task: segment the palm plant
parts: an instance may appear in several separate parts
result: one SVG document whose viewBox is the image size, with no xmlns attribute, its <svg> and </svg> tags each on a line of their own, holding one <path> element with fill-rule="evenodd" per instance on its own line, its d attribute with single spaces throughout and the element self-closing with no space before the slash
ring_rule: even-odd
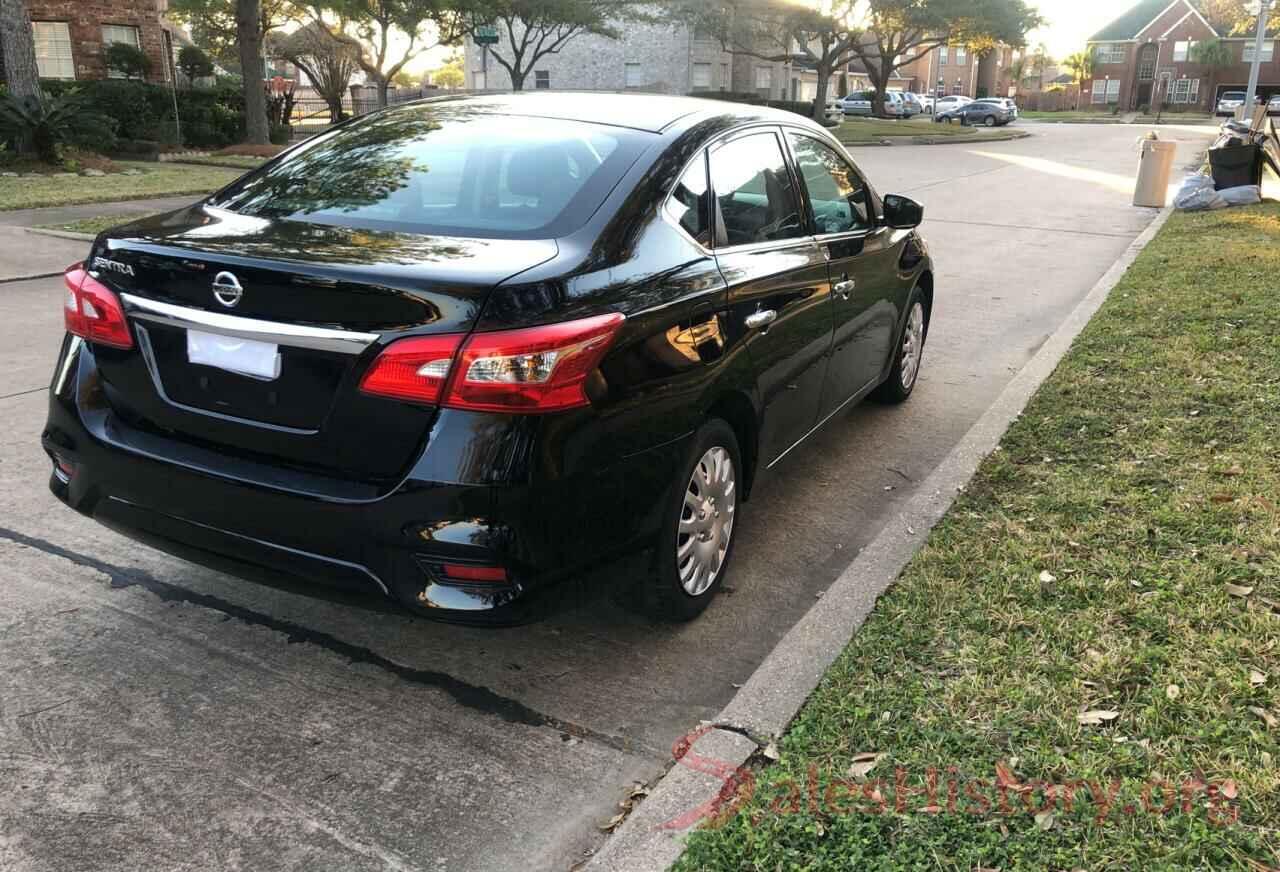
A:
<svg viewBox="0 0 1280 872">
<path fill-rule="evenodd" d="M 1209 75 L 1209 105 L 1212 110 L 1216 102 L 1216 96 L 1217 78 L 1223 69 L 1233 65 L 1234 59 L 1232 52 L 1225 43 L 1218 39 L 1211 39 L 1194 43 L 1191 49 L 1191 58 L 1194 62 L 1207 68 Z"/>
<path fill-rule="evenodd" d="M 1087 50 L 1070 54 L 1063 61 L 1063 65 L 1074 77 L 1078 88 L 1077 92 L 1076 109 L 1079 109 L 1081 97 L 1083 93 L 1084 82 L 1092 77 L 1093 63 L 1093 53 Z"/>
<path fill-rule="evenodd" d="M 1029 61 L 1025 54 L 1020 54 L 1009 63 L 1008 71 L 1015 89 L 1015 93 L 1020 90 L 1021 84 L 1028 77 Z"/>
<path fill-rule="evenodd" d="M 71 90 L 57 97 L 45 92 L 42 100 L 30 96 L 19 98 L 7 93 L 0 95 L 0 138 L 16 143 L 29 145 L 41 161 L 51 164 L 59 162 L 61 147 L 68 145 L 91 145 L 99 148 L 111 145 L 115 140 L 116 121 L 90 109 L 86 97 L 77 91 Z"/>
</svg>

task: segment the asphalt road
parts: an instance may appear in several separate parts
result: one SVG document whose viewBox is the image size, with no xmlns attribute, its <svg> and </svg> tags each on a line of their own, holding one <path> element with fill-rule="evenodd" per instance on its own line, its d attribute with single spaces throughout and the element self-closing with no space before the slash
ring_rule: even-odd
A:
<svg viewBox="0 0 1280 872">
<path fill-rule="evenodd" d="M 47 384 L 62 329 L 58 280 L 0 284 L 0 733 L 0 867 L 7 870 L 336 869 L 567 869 L 605 838 L 598 829 L 633 782 L 661 775 L 677 737 L 718 711 L 774 644 L 912 491 L 1154 215 L 1129 205 L 1138 127 L 1028 124 L 1035 137 L 996 145 L 864 148 L 854 154 L 879 191 L 911 194 L 926 204 L 926 233 L 939 268 L 934 319 L 917 394 L 902 408 L 865 405 L 834 421 L 762 483 L 741 515 L 735 564 L 725 592 L 697 623 L 674 627 L 649 624 L 601 598 L 536 626 L 496 631 L 436 625 L 366 602 L 328 600 L 239 580 L 191 565 L 120 538 L 63 507 L 47 493 L 48 462 L 38 447 Z M 1172 130 L 1183 166 L 1209 139 L 1203 132 Z"/>
</svg>

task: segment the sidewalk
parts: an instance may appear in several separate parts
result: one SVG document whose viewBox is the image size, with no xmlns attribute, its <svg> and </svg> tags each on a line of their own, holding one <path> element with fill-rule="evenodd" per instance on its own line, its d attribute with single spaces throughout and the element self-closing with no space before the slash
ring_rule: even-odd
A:
<svg viewBox="0 0 1280 872">
<path fill-rule="evenodd" d="M 117 214 L 124 216 L 150 214 L 172 210 L 195 201 L 196 195 L 168 198 L 74 205 L 58 207 L 0 212 L 0 283 L 58 275 L 70 264 L 85 257 L 89 246 L 83 241 L 58 238 L 29 232 L 26 228 L 42 225 L 64 223 L 95 216 Z"/>
</svg>

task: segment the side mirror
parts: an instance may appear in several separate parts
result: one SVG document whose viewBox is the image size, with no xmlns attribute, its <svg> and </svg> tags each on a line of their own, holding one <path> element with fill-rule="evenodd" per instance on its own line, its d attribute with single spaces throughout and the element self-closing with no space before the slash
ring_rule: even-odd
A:
<svg viewBox="0 0 1280 872">
<path fill-rule="evenodd" d="M 889 194 L 883 198 L 883 211 L 885 222 L 889 227 L 896 229 L 911 229 L 919 226 L 923 220 L 923 208 L 921 204 L 905 196 Z"/>
</svg>

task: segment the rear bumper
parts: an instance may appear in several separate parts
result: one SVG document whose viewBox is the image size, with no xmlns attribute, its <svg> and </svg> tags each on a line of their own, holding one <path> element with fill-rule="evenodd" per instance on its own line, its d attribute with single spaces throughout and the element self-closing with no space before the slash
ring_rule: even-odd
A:
<svg viewBox="0 0 1280 872">
<path fill-rule="evenodd" d="M 136 434 L 111 411 L 89 347 L 69 341 L 51 390 L 48 421 L 42 439 L 45 451 L 71 469 L 71 475 L 55 470 L 49 483 L 53 493 L 73 508 L 129 536 L 192 561 L 257 580 L 264 571 L 327 587 L 337 586 L 389 597 L 422 614 L 447 620 L 505 624 L 528 621 L 593 592 L 606 580 L 625 578 L 656 535 L 684 447 L 682 440 L 627 457 L 600 470 L 553 478 L 532 477 L 541 483 L 464 483 L 426 478 L 419 471 L 442 469 L 438 454 L 465 441 L 476 420 L 441 419 L 414 468 L 394 491 L 373 499 L 348 499 L 230 476 L 210 465 L 208 453 L 180 454 L 181 443 L 166 457 L 155 449 L 155 434 Z M 439 566 L 445 562 L 505 567 L 509 582 L 464 584 L 447 580 Z M 464 429 L 447 438 L 440 431 L 451 426 Z"/>
</svg>

